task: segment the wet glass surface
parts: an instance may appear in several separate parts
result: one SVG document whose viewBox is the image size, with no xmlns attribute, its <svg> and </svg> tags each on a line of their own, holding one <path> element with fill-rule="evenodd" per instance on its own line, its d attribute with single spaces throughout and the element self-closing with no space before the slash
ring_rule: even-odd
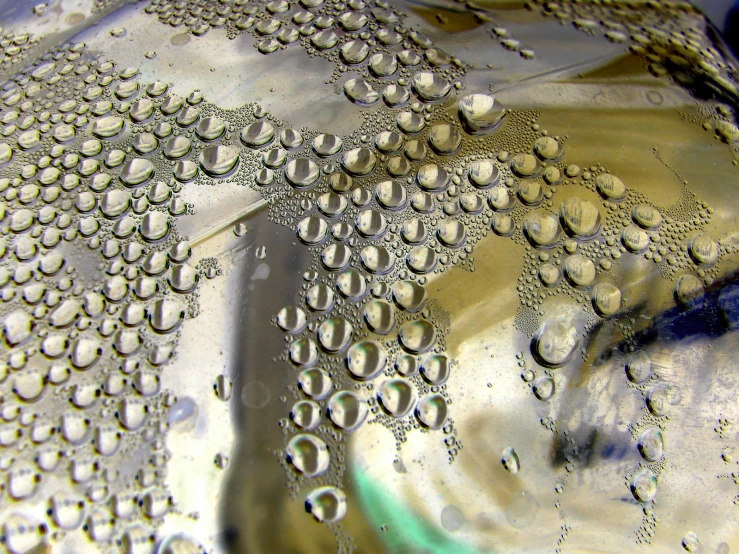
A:
<svg viewBox="0 0 739 554">
<path fill-rule="evenodd" d="M 737 284 L 737 64 L 714 25 L 687 2 L 495 2 L 160 0 L 134 3 L 59 0 L 47 3 L 1 1 L 0 120 L 0 314 L 3 334 L 0 364 L 0 545 L 10 553 L 358 553 L 733 552 L 739 550 L 736 364 L 739 291 Z"/>
</svg>

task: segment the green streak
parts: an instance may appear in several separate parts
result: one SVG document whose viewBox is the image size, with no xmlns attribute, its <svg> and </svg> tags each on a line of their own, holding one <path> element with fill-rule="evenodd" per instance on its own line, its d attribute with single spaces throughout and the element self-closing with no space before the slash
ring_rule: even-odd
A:
<svg viewBox="0 0 739 554">
<path fill-rule="evenodd" d="M 354 468 L 352 472 L 352 484 L 355 490 L 355 497 L 368 523 L 373 529 L 378 530 L 383 525 L 388 525 L 388 531 L 379 533 L 379 537 L 385 546 L 385 551 L 390 554 L 483 554 L 483 552 L 452 537 L 443 531 L 424 522 L 423 518 L 409 510 L 404 504 L 385 492 L 361 469 Z"/>
</svg>

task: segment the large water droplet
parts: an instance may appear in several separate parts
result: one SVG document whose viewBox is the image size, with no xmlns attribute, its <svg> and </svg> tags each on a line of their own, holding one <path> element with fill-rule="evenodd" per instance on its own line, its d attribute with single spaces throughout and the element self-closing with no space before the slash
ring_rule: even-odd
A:
<svg viewBox="0 0 739 554">
<path fill-rule="evenodd" d="M 539 362 L 548 367 L 560 367 L 569 361 L 579 345 L 579 337 L 576 329 L 566 320 L 559 318 L 554 318 L 544 322 L 539 329 L 532 342 L 532 352 Z"/>
<path fill-rule="evenodd" d="M 317 427 L 321 420 L 321 408 L 316 402 L 310 401 L 300 401 L 294 404 L 290 412 L 290 416 L 294 423 L 300 428 L 306 431 L 311 431 Z"/>
<path fill-rule="evenodd" d="M 638 449 L 643 458 L 649 462 L 655 462 L 662 458 L 664 449 L 663 435 L 660 429 L 656 427 L 651 427 L 644 430 L 639 437 L 638 442 Z"/>
<path fill-rule="evenodd" d="M 576 197 L 569 197 L 561 204 L 560 211 L 560 216 L 564 225 L 565 229 L 573 235 L 583 238 L 589 238 L 595 235 L 600 229 L 600 214 L 596 206 L 590 202 Z"/>
<path fill-rule="evenodd" d="M 443 385 L 449 377 L 450 373 L 450 362 L 448 357 L 443 354 L 432 354 L 425 357 L 421 366 L 421 372 L 425 380 L 432 385 L 439 386 Z"/>
<path fill-rule="evenodd" d="M 416 409 L 416 416 L 423 425 L 433 430 L 441 428 L 445 423 L 447 416 L 447 404 L 445 399 L 439 394 L 434 394 L 423 397 L 418 403 Z"/>
<path fill-rule="evenodd" d="M 328 413 L 331 420 L 335 425 L 346 431 L 352 431 L 359 427 L 367 417 L 368 411 L 367 402 L 354 393 L 349 391 L 339 391 L 332 396 L 328 403 Z"/>
<path fill-rule="evenodd" d="M 318 332 L 318 338 L 321 345 L 324 349 L 332 353 L 344 350 L 349 344 L 352 338 L 353 328 L 345 319 L 338 317 L 332 317 L 323 322 L 319 327 Z"/>
<path fill-rule="evenodd" d="M 288 461 L 301 473 L 308 477 L 314 477 L 323 473 L 328 469 L 330 458 L 327 446 L 324 441 L 312 435 L 306 434 L 302 434 L 296 436 L 290 440 L 286 447 L 286 453 Z"/>
<path fill-rule="evenodd" d="M 414 92 L 420 99 L 430 101 L 436 101 L 444 98 L 451 92 L 451 86 L 448 81 L 441 76 L 429 71 L 420 71 L 413 75 L 411 85 Z"/>
<path fill-rule="evenodd" d="M 443 191 L 448 187 L 450 179 L 449 173 L 443 168 L 435 164 L 427 164 L 419 168 L 417 175 L 417 184 L 423 189 L 434 193 Z"/>
<path fill-rule="evenodd" d="M 374 169 L 376 162 L 376 158 L 372 151 L 366 148 L 360 147 L 349 151 L 344 154 L 341 161 L 342 167 L 350 174 L 356 176 L 365 176 L 371 173 Z"/>
<path fill-rule="evenodd" d="M 200 154 L 198 158 L 200 165 L 207 175 L 214 177 L 221 177 L 232 171 L 237 165 L 239 161 L 239 152 L 236 148 L 222 145 L 207 146 Z"/>
<path fill-rule="evenodd" d="M 331 391 L 333 387 L 332 381 L 327 372 L 319 368 L 310 368 L 302 371 L 298 378 L 298 384 L 303 392 L 316 400 L 320 400 L 326 397 Z"/>
<path fill-rule="evenodd" d="M 370 330 L 378 334 L 384 335 L 390 333 L 393 329 L 395 325 L 395 314 L 393 306 L 386 302 L 379 300 L 372 300 L 365 306 L 364 313 L 364 318 Z"/>
<path fill-rule="evenodd" d="M 493 132 L 500 124 L 505 114 L 505 110 L 493 96 L 481 94 L 472 94 L 462 98 L 459 104 L 459 117 L 466 131 L 471 134 L 488 134 Z"/>
<path fill-rule="evenodd" d="M 285 176 L 289 183 L 296 188 L 301 189 L 306 189 L 311 187 L 317 180 L 320 175 L 320 170 L 317 164 L 311 160 L 304 158 L 299 158 L 289 161 L 284 170 Z"/>
<path fill-rule="evenodd" d="M 347 509 L 347 504 L 346 495 L 338 488 L 331 486 L 325 486 L 313 490 L 306 499 L 305 504 L 306 511 L 312 515 L 317 521 L 327 523 L 334 523 L 340 520 L 345 516 Z"/>
<path fill-rule="evenodd" d="M 630 486 L 631 491 L 635 499 L 640 502 L 645 503 L 651 502 L 656 497 L 657 491 L 657 480 L 655 475 L 648 469 L 644 469 L 636 474 L 631 481 Z"/>
</svg>

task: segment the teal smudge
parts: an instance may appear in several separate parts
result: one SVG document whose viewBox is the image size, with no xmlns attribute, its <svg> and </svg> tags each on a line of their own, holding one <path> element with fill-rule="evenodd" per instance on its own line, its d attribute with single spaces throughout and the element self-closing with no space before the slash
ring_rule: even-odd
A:
<svg viewBox="0 0 739 554">
<path fill-rule="evenodd" d="M 352 484 L 355 490 L 355 497 L 363 514 L 371 527 L 377 530 L 383 525 L 388 525 L 388 531 L 379 534 L 388 554 L 483 554 L 483 551 L 450 536 L 441 530 L 424 522 L 422 518 L 408 509 L 403 503 L 384 491 L 362 469 L 354 468 L 352 472 Z"/>
</svg>

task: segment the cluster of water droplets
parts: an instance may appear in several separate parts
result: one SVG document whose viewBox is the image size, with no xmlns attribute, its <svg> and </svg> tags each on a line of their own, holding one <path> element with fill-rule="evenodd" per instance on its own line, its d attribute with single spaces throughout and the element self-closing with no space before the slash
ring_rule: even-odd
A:
<svg viewBox="0 0 739 554">
<path fill-rule="evenodd" d="M 270 201 L 272 218 L 295 229 L 298 239 L 312 250 L 315 264 L 305 273 L 304 302 L 281 310 L 276 322 L 289 334 L 286 358 L 300 373 L 292 420 L 283 421 L 289 441 L 284 454 L 296 489 L 305 477 L 316 480 L 314 486 L 339 488 L 344 453 L 339 443 L 344 433 L 356 429 L 373 409 L 377 420 L 392 429 L 400 445 L 410 427 L 444 427 L 443 397 L 432 403 L 425 386 L 443 386 L 452 364 L 442 349 L 427 355 L 413 341 L 436 334 L 432 318 L 408 319 L 395 291 L 399 285 L 422 289 L 428 276 L 459 264 L 474 268 L 472 253 L 475 244 L 489 232 L 522 244 L 526 252 L 524 271 L 517 285 L 523 307 L 535 315 L 534 325 L 516 322 L 531 337 L 531 352 L 538 367 L 521 373 L 538 401 L 550 401 L 556 393 L 557 369 L 566 365 L 582 350 L 582 338 L 600 320 L 620 317 L 624 334 L 629 337 L 634 321 L 623 317 L 623 301 L 615 271 L 623 255 L 642 256 L 658 265 L 666 278 L 675 279 L 675 296 L 686 305 L 713 280 L 720 257 L 734 250 L 699 232 L 709 220 L 712 210 L 687 193 L 675 206 L 657 207 L 599 164 L 585 169 L 563 162 L 565 140 L 540 129 L 533 112 L 507 112 L 489 95 L 469 95 L 459 98 L 448 83 L 430 72 L 419 72 L 412 78 L 413 101 L 406 107 L 373 112 L 358 131 L 348 138 L 281 127 L 274 121 L 256 121 L 242 131 L 242 143 L 262 155 L 264 167 L 255 176 L 255 184 Z M 544 301 L 569 294 L 587 314 L 586 326 L 559 314 L 539 323 Z M 326 395 L 314 398 L 304 385 L 317 379 Z M 659 385 L 646 398 L 647 406 L 658 405 Z M 459 446 L 456 437 L 449 438 L 451 459 Z M 392 418 L 410 418 L 404 428 Z M 430 426 L 427 410 L 440 424 Z M 385 382 L 368 385 L 383 374 Z M 542 422 L 554 429 L 557 422 Z"/>
<path fill-rule="evenodd" d="M 2 87 L 3 111 L 0 132 L 0 188 L 4 197 L 0 217 L 0 290 L 4 354 L 0 364 L 2 393 L 2 495 L 8 504 L 2 532 L 3 545 L 12 553 L 26 552 L 37 544 L 61 541 L 67 534 L 81 531 L 102 548 L 128 552 L 151 552 L 157 528 L 176 503 L 165 486 L 167 453 L 165 443 L 169 410 L 178 400 L 162 388 L 160 375 L 174 357 L 183 320 L 196 314 L 198 280 L 218 274 L 216 266 L 190 266 L 191 247 L 175 232 L 175 220 L 189 211 L 179 194 L 183 183 L 201 173 L 222 174 L 213 121 L 200 118 L 196 107 L 203 99 L 197 92 L 185 100 L 170 94 L 167 83 L 139 83 L 136 68 L 123 69 L 90 54 L 82 43 L 53 49 Z M 192 149 L 200 163 L 178 161 Z M 191 539 L 177 538 L 191 550 L 199 548 Z"/>
<path fill-rule="evenodd" d="M 310 55 L 321 55 L 337 63 L 336 81 L 349 69 L 358 75 L 343 82 L 341 91 L 356 105 L 387 107 L 367 113 L 362 128 L 349 136 L 292 128 L 253 105 L 226 111 L 205 102 L 199 92 L 180 99 L 163 82 L 140 84 L 136 69 L 121 69 L 91 56 L 81 44 L 54 50 L 1 89 L 3 108 L 0 148 L 0 187 L 5 201 L 0 219 L 0 275 L 5 356 L 0 380 L 11 384 L 2 400 L 3 492 L 14 502 L 31 501 L 70 478 L 75 486 L 48 497 L 49 513 L 12 512 L 2 528 L 6 548 L 17 553 L 81 528 L 99 544 L 134 552 L 150 550 L 156 528 L 175 502 L 165 488 L 167 411 L 177 400 L 161 389 L 159 375 L 175 353 L 181 320 L 195 314 L 198 279 L 219 274 L 214 264 L 189 265 L 190 248 L 175 231 L 174 220 L 189 211 L 178 195 L 185 183 L 249 182 L 269 200 L 272 218 L 290 227 L 313 254 L 297 304 L 280 310 L 275 321 L 286 334 L 285 361 L 295 367 L 294 403 L 282 425 L 286 435 L 282 457 L 294 492 L 309 479 L 306 508 L 319 522 L 336 523 L 347 513 L 342 487 L 345 435 L 372 421 L 388 427 L 400 448 L 408 432 L 442 429 L 450 461 L 462 447 L 449 414 L 446 384 L 455 365 L 445 350 L 446 315 L 425 292 L 429 277 L 456 265 L 474 269 L 473 246 L 490 233 L 518 242 L 526 249 L 524 270 L 517 284 L 522 310 L 516 324 L 530 336 L 534 368 L 519 359 L 522 377 L 538 401 L 547 402 L 556 396 L 557 371 L 575 358 L 591 325 L 623 314 L 623 300 L 614 271 L 623 255 L 642 256 L 658 265 L 664 277 L 674 280 L 676 302 L 688 308 L 714 278 L 721 257 L 734 250 L 700 233 L 712 211 L 688 194 L 677 207 L 656 207 L 601 165 L 584 168 L 563 162 L 565 139 L 540 129 L 534 112 L 506 112 L 491 95 L 459 94 L 464 66 L 403 25 L 401 16 L 380 2 L 319 3 L 305 0 L 299 6 L 278 0 L 267 3 L 154 2 L 146 9 L 174 27 L 184 23 L 195 36 L 221 26 L 232 36 L 245 30 L 261 38 L 258 47 L 264 54 L 299 41 Z M 672 397 L 670 389 L 652 369 L 648 353 L 634 351 L 625 363 L 625 378 L 645 396 L 645 413 L 632 429 L 643 463 L 625 479 L 635 499 L 646 506 L 642 539 L 647 541 L 663 456 L 663 431 Z M 588 316 L 586 327 L 563 316 L 543 318 L 543 302 L 558 295 L 571 295 Z M 166 543 L 172 552 L 199 549 L 193 540 L 178 536 Z M 516 450 L 505 449 L 500 460 L 512 474 L 520 470 Z M 135 483 L 120 473 L 121 460 L 139 460 Z M 223 376 L 214 391 L 223 401 L 231 398 L 231 382 Z M 736 143 L 735 128 L 716 125 L 723 140 Z M 633 321 L 621 325 L 628 338 Z M 541 421 L 554 431 L 557 422 Z"/>
<path fill-rule="evenodd" d="M 10 31 L 4 32 L 0 27 L 0 48 L 2 48 L 2 55 L 0 55 L 0 73 L 5 74 L 11 72 L 20 68 L 19 65 L 28 58 L 29 53 L 39 44 L 40 38 L 25 32 L 17 33 Z"/>
<path fill-rule="evenodd" d="M 532 5 L 539 5 L 538 9 L 543 15 L 554 17 L 563 23 L 570 23 L 579 30 L 591 35 L 603 36 L 612 42 L 628 44 L 630 51 L 642 59 L 651 73 L 657 77 L 669 77 L 677 84 L 689 90 L 700 90 L 707 81 L 720 100 L 729 105 L 735 105 L 738 92 L 736 86 L 737 78 L 736 71 L 711 40 L 710 23 L 702 13 L 688 2 L 650 2 L 642 4 L 620 4 L 616 7 L 610 4 L 536 0 Z M 739 132 L 731 109 L 724 104 L 718 103 L 715 110 L 709 110 L 707 115 L 695 121 L 714 133 L 716 138 L 728 144 L 734 152 L 734 165 L 739 164 Z M 663 98 L 656 92 L 651 101 L 661 105 Z"/>
<path fill-rule="evenodd" d="M 669 76 L 676 84 L 691 89 L 709 80 L 725 98 L 735 100 L 737 94 L 735 69 L 728 64 L 711 40 L 712 31 L 708 31 L 711 24 L 702 13 L 689 2 L 675 1 L 612 4 L 607 2 L 589 2 L 536 0 L 530 4 L 543 15 L 553 17 L 565 24 L 570 23 L 579 30 L 590 35 L 606 37 L 611 42 L 628 44 L 631 52 L 641 57 L 651 72 L 658 77 Z M 729 125 L 734 126 L 730 121 L 725 121 Z"/>
<path fill-rule="evenodd" d="M 362 0 L 351 0 L 347 2 L 316 0 L 303 0 L 295 3 L 279 0 L 254 2 L 210 3 L 156 0 L 146 7 L 146 12 L 157 14 L 160 21 L 174 26 L 185 25 L 192 34 L 202 35 L 212 28 L 224 27 L 228 36 L 232 38 L 243 32 L 248 32 L 257 39 L 256 47 L 262 54 L 269 54 L 299 43 L 310 56 L 320 56 L 334 63 L 336 68 L 329 82 L 341 80 L 344 94 L 359 105 L 373 105 L 382 100 L 391 107 L 408 102 L 411 76 L 420 70 L 432 70 L 442 78 L 454 83 L 464 72 L 463 63 L 434 46 L 430 40 L 420 33 L 404 26 L 402 14 L 381 0 L 367 3 Z"/>
</svg>

